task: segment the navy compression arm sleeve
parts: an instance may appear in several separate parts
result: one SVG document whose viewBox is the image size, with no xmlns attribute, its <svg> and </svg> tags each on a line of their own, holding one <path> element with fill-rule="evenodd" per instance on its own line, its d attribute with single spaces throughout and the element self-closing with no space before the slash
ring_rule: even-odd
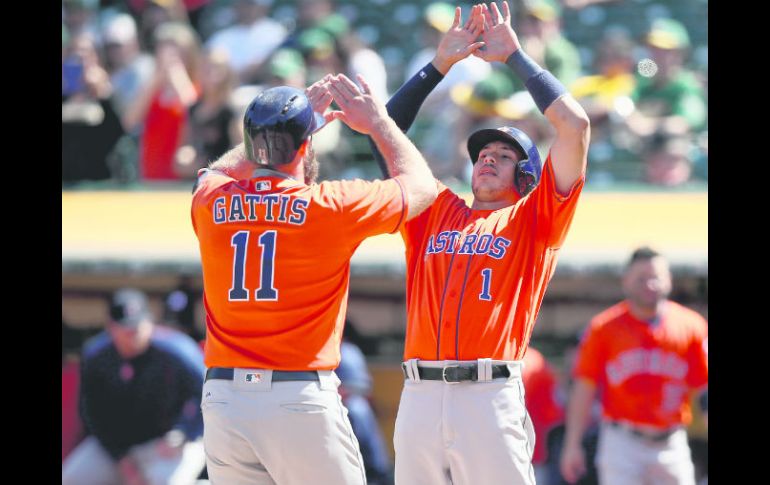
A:
<svg viewBox="0 0 770 485">
<path fill-rule="evenodd" d="M 405 133 L 412 125 L 420 108 L 427 97 L 444 77 L 432 64 L 428 63 L 402 86 L 390 99 L 386 105 L 388 113 L 400 129 Z M 372 139 L 368 137 L 373 154 L 382 172 L 384 178 L 389 178 L 387 164 Z"/>
</svg>

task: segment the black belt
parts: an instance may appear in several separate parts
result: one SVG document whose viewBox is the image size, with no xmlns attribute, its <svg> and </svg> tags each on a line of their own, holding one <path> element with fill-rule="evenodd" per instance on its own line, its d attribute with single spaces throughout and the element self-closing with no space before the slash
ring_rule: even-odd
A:
<svg viewBox="0 0 770 485">
<path fill-rule="evenodd" d="M 272 373 L 272 381 L 319 381 L 318 373 L 315 371 L 282 371 L 274 370 Z M 206 372 L 205 380 L 214 379 L 233 380 L 234 374 L 234 368 L 215 368 L 209 368 Z"/>
<path fill-rule="evenodd" d="M 613 421 L 608 421 L 609 425 L 615 428 L 621 429 L 626 431 L 637 437 L 643 438 L 655 442 L 659 442 L 664 441 L 671 437 L 673 434 L 681 429 L 680 427 L 676 427 L 660 432 L 652 432 L 642 431 L 624 423 Z"/>
<path fill-rule="evenodd" d="M 478 381 L 478 364 L 467 364 L 462 366 L 458 365 L 449 365 L 442 367 L 417 367 L 420 379 L 429 380 L 435 380 L 454 383 L 468 381 Z M 504 377 L 507 378 L 511 375 L 509 368 L 503 364 L 494 364 L 492 367 L 492 379 Z M 402 362 L 402 370 L 407 378 L 406 364 Z"/>
</svg>

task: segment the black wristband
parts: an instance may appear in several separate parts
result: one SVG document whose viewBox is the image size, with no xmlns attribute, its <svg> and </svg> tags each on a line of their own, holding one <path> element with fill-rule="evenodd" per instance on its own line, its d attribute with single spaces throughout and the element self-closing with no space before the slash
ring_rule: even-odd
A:
<svg viewBox="0 0 770 485">
<path fill-rule="evenodd" d="M 549 72 L 541 67 L 525 53 L 519 48 L 507 58 L 506 63 L 517 75 L 521 79 L 525 82 L 525 86 L 529 92 L 542 114 L 557 99 L 568 92 L 564 85 Z"/>
<path fill-rule="evenodd" d="M 525 82 L 529 79 L 543 70 L 544 69 L 540 66 L 532 59 L 520 48 L 508 57 L 505 63 L 512 69 L 521 80 Z"/>
</svg>

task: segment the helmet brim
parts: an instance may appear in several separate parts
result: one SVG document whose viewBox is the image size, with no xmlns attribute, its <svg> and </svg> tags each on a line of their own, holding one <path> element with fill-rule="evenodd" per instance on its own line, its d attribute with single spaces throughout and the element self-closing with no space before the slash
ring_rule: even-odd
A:
<svg viewBox="0 0 770 485">
<path fill-rule="evenodd" d="M 477 162 L 479 154 L 482 148 L 487 144 L 494 141 L 501 141 L 511 144 L 516 150 L 519 155 L 521 160 L 528 158 L 526 151 L 519 142 L 512 136 L 498 129 L 482 129 L 473 133 L 469 138 L 467 143 L 467 147 L 471 162 L 474 164 Z"/>
<path fill-rule="evenodd" d="M 323 115 L 313 111 L 314 121 L 314 127 L 310 131 L 311 135 L 317 132 L 323 128 L 327 123 L 325 118 Z"/>
</svg>

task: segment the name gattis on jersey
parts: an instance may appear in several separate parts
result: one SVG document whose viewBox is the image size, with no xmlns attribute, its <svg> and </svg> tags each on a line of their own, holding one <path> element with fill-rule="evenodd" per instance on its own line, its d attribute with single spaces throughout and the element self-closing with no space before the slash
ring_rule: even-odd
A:
<svg viewBox="0 0 770 485">
<path fill-rule="evenodd" d="M 300 225 L 304 224 L 307 216 L 308 200 L 285 195 L 273 194 L 235 194 L 228 196 L 220 196 L 214 200 L 212 209 L 214 224 L 220 224 L 225 223 L 262 220 L 270 222 L 272 221 Z"/>
<path fill-rule="evenodd" d="M 462 234 L 460 231 L 443 231 L 436 235 L 430 235 L 426 248 L 425 256 L 441 253 L 452 254 L 456 252 L 458 254 L 465 254 L 488 255 L 495 259 L 502 259 L 505 255 L 507 249 L 510 245 L 511 241 L 500 236 L 496 237 L 490 234 L 467 234 L 461 240 Z"/>
</svg>

